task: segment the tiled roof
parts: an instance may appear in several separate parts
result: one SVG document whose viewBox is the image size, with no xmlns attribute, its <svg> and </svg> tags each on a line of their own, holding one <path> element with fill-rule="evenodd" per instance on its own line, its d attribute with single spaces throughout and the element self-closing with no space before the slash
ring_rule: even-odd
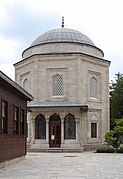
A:
<svg viewBox="0 0 123 179">
<path fill-rule="evenodd" d="M 38 102 L 34 101 L 30 103 L 28 103 L 28 107 L 37 108 L 49 108 L 64 107 L 75 107 L 84 108 L 88 108 L 88 106 L 84 104 L 76 103 L 68 101 L 47 101 L 49 100 L 42 102 Z"/>
<path fill-rule="evenodd" d="M 87 44 L 92 46 L 96 46 L 95 45 L 92 41 L 92 40 L 82 33 L 76 30 L 65 28 L 57 28 L 59 29 L 54 29 L 46 32 L 41 35 L 34 40 L 31 45 L 32 46 L 43 44 L 49 43 L 60 42 L 65 42 L 76 43 Z"/>
</svg>

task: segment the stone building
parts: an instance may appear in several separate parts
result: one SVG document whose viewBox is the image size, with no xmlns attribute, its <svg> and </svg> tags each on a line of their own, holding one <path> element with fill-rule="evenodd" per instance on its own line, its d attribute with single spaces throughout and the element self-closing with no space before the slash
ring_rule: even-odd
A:
<svg viewBox="0 0 123 179">
<path fill-rule="evenodd" d="M 109 69 L 110 61 L 103 59 L 104 54 L 102 50 L 95 46 L 91 39 L 82 33 L 76 30 L 65 28 L 59 28 L 57 29 L 49 30 L 35 39 L 29 47 L 22 54 L 23 59 L 15 64 L 15 78 L 17 83 L 23 87 L 34 96 L 34 101 L 28 103 L 28 144 L 30 149 L 45 150 L 57 149 L 64 150 L 76 150 L 80 151 L 93 149 L 100 145 L 104 144 L 104 135 L 109 129 Z"/>
</svg>

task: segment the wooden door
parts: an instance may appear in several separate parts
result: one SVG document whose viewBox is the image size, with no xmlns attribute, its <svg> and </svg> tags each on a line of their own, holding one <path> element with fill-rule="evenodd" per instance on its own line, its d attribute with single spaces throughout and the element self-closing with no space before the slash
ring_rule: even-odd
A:
<svg viewBox="0 0 123 179">
<path fill-rule="evenodd" d="M 49 143 L 50 147 L 55 147 L 53 148 L 57 147 L 60 147 L 61 145 L 61 124 L 60 117 L 55 115 L 53 119 L 53 114 L 51 118 L 50 117 L 49 128 Z"/>
</svg>

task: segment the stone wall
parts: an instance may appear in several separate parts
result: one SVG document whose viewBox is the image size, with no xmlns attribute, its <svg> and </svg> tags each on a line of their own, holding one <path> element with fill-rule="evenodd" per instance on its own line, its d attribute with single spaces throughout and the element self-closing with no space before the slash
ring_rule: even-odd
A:
<svg viewBox="0 0 123 179">
<path fill-rule="evenodd" d="M 22 86 L 25 79 L 29 79 L 29 86 L 28 90 L 35 98 L 33 103 L 45 101 L 50 100 L 48 101 L 66 100 L 72 102 L 88 105 L 88 111 L 84 115 L 80 113 L 80 119 L 78 127 L 79 134 L 79 142 L 80 146 L 97 144 L 104 143 L 104 135 L 109 129 L 109 88 L 108 90 L 109 84 L 109 66 L 110 62 L 106 60 L 89 55 L 81 53 L 54 53 L 50 54 L 41 54 L 33 55 L 16 64 L 15 63 L 16 73 L 16 81 Z M 52 77 L 56 74 L 63 74 L 64 86 L 64 95 L 60 97 L 52 96 Z M 90 79 L 94 77 L 97 81 L 97 96 L 98 97 L 94 98 L 90 96 Z M 91 121 L 93 122 L 95 116 L 95 122 L 97 122 L 97 138 L 92 140 L 91 135 Z M 39 109 L 40 113 L 43 109 Z"/>
</svg>

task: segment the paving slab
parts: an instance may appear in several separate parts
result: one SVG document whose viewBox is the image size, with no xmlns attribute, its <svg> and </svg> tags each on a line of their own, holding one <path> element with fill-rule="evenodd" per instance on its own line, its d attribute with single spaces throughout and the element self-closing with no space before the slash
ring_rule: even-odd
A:
<svg viewBox="0 0 123 179">
<path fill-rule="evenodd" d="M 26 157 L 22 160 L 15 164 L 13 164 L 4 168 L 0 169 L 0 179 L 123 179 L 123 154 L 105 154 L 90 152 L 84 152 L 82 153 L 28 153 Z"/>
</svg>

